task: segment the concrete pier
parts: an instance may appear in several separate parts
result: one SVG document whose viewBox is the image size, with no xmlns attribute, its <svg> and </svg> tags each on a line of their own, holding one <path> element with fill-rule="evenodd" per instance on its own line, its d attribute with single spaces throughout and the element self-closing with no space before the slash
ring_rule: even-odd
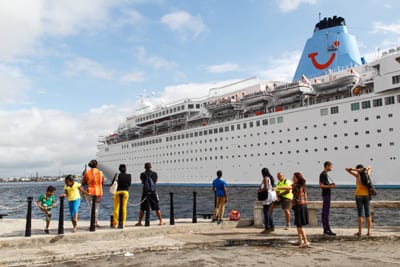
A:
<svg viewBox="0 0 400 267">
<path fill-rule="evenodd" d="M 86 221 L 79 221 L 78 233 L 72 233 L 72 227 L 69 222 L 65 221 L 65 233 L 57 236 L 57 223 L 53 221 L 51 225 L 50 234 L 43 234 L 44 220 L 32 220 L 32 237 L 24 237 L 25 219 L 1 219 L 0 224 L 0 266 L 17 266 L 58 265 L 66 262 L 88 260 L 110 256 L 136 255 L 158 251 L 184 251 L 192 249 L 205 249 L 209 248 L 215 251 L 229 247 L 240 247 L 239 251 L 246 246 L 282 246 L 289 251 L 299 249 L 288 244 L 297 240 L 297 233 L 295 227 L 288 230 L 277 227 L 275 232 L 267 235 L 261 234 L 261 230 L 249 225 L 253 221 L 243 219 L 238 222 L 225 221 L 220 224 L 212 223 L 208 220 L 199 219 L 197 223 L 193 224 L 190 219 L 179 219 L 175 221 L 175 225 L 157 225 L 157 221 L 152 221 L 150 227 L 135 227 L 134 222 L 128 223 L 124 229 L 113 229 L 109 227 L 109 221 L 100 222 L 101 227 L 94 232 L 90 232 L 88 228 L 90 223 Z M 327 242 L 343 243 L 348 242 L 356 242 L 363 248 L 362 241 L 381 242 L 397 244 L 400 239 L 400 227 L 381 228 L 373 229 L 372 237 L 354 237 L 355 229 L 334 228 L 338 237 L 327 237 L 322 235 L 320 228 L 307 228 L 306 232 L 314 247 L 309 249 L 315 249 Z M 229 262 L 216 266 L 233 266 Z M 236 257 L 240 257 L 235 250 L 231 251 Z M 249 259 L 242 258 L 244 262 L 250 263 Z M 151 266 L 160 266 L 156 264 Z"/>
</svg>

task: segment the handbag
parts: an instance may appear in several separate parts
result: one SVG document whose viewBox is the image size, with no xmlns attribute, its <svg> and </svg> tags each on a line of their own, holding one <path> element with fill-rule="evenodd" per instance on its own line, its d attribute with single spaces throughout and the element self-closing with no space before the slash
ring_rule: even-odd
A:
<svg viewBox="0 0 400 267">
<path fill-rule="evenodd" d="M 268 190 L 264 190 L 266 191 L 259 191 L 258 190 L 257 197 L 259 201 L 263 201 L 267 199 L 268 197 Z"/>
<path fill-rule="evenodd" d="M 120 175 L 115 174 L 114 178 L 114 182 L 112 184 L 109 189 L 109 192 L 113 195 L 115 195 L 117 191 L 118 185 L 118 176 Z"/>
<path fill-rule="evenodd" d="M 369 195 L 372 196 L 376 196 L 377 194 L 377 192 L 374 186 L 370 185 L 368 188 L 369 192 Z"/>
</svg>

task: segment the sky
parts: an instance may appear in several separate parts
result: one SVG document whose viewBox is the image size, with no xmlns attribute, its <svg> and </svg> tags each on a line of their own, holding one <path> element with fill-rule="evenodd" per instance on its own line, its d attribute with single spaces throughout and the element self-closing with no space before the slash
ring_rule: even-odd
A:
<svg viewBox="0 0 400 267">
<path fill-rule="evenodd" d="M 291 80 L 293 76 L 306 40 L 311 37 L 314 26 L 321 17 L 341 16 L 345 18 L 349 32 L 356 37 L 362 55 L 369 61 L 375 60 L 378 52 L 400 45 L 400 1 L 392 0 L 336 1 L 313 0 L 91 0 L 0 0 L 0 177 L 17 177 L 22 176 L 80 174 L 86 163 L 96 156 L 98 136 L 111 134 L 125 118 L 134 114 L 143 94 L 150 102 L 164 104 L 184 98 L 206 96 L 211 87 L 255 76 L 262 80 Z"/>
</svg>

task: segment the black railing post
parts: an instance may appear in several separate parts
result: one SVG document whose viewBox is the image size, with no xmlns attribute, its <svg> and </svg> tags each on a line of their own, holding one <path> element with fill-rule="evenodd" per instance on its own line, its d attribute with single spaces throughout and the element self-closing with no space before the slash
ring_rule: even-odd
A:
<svg viewBox="0 0 400 267">
<path fill-rule="evenodd" d="M 150 226 L 150 195 L 148 192 L 146 200 L 146 209 L 145 213 L 146 211 L 145 218 L 145 226 Z"/>
<path fill-rule="evenodd" d="M 32 223 L 31 225 L 32 217 L 32 205 L 33 197 L 28 197 L 27 200 L 28 205 L 27 209 L 26 224 L 25 233 L 25 237 L 30 237 L 31 235 L 31 229 Z"/>
<path fill-rule="evenodd" d="M 170 225 L 174 225 L 175 224 L 174 211 L 173 195 L 173 192 L 168 193 L 170 194 Z"/>
<path fill-rule="evenodd" d="M 197 192 L 193 192 L 193 212 L 192 223 L 197 223 L 197 207 L 196 198 Z"/>
<path fill-rule="evenodd" d="M 64 234 L 64 199 L 65 197 L 63 196 L 58 197 L 60 198 L 59 215 L 58 229 L 58 233 L 59 235 Z"/>
<path fill-rule="evenodd" d="M 123 228 L 123 204 L 122 206 L 123 202 L 123 194 L 119 194 L 119 209 L 118 224 L 118 228 L 121 229 Z"/>
<path fill-rule="evenodd" d="M 96 196 L 92 196 L 91 210 L 90 225 L 89 231 L 94 232 L 96 228 L 96 200 Z"/>
</svg>

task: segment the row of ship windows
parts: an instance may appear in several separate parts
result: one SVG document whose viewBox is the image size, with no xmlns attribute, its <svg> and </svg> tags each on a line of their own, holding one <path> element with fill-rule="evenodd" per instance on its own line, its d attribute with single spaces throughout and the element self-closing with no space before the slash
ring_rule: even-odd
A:
<svg viewBox="0 0 400 267">
<path fill-rule="evenodd" d="M 152 144 L 157 144 L 162 142 L 161 138 L 156 139 L 134 143 L 133 142 L 130 147 L 145 146 Z M 178 140 L 195 136 L 197 137 L 203 131 L 188 134 L 177 135 L 169 137 L 169 138 L 174 140 Z M 219 132 L 223 127 L 218 128 L 210 129 L 208 131 Z M 122 145 L 122 149 L 125 149 L 129 148 L 129 144 Z M 382 118 L 381 115 L 376 115 L 375 119 L 379 120 Z M 352 122 L 359 122 L 359 118 L 354 118 Z M 393 114 L 389 113 L 387 118 L 393 118 Z M 364 117 L 364 121 L 369 121 L 370 117 Z M 343 124 L 347 124 L 349 120 L 343 120 Z M 333 121 L 332 124 L 337 126 L 337 121 Z M 327 123 L 323 123 L 322 126 L 327 128 Z M 286 128 L 287 132 L 289 132 L 292 130 L 290 128 Z M 300 130 L 300 126 L 295 128 L 296 131 Z M 284 131 L 281 129 L 276 132 L 282 133 Z M 235 129 L 235 125 L 231 125 L 231 129 Z M 304 129 L 308 129 L 308 125 L 304 125 Z M 259 125 L 260 121 L 256 121 L 256 126 Z M 315 123 L 312 128 L 316 128 L 318 127 Z M 245 125 L 244 128 L 246 128 L 248 123 L 242 123 Z M 241 124 L 237 124 L 236 127 L 240 128 Z M 209 142 L 212 143 L 214 139 L 209 139 Z M 223 137 L 220 137 L 219 141 L 223 141 Z M 215 142 L 218 142 L 218 138 L 214 138 Z M 378 129 L 377 132 L 380 133 L 382 129 Z M 202 144 L 203 142 L 201 139 L 198 143 Z M 206 138 L 203 143 L 208 143 Z M 275 131 L 271 131 L 271 134 L 275 134 Z M 247 137 L 247 135 L 243 135 L 243 139 Z M 390 128 L 389 131 L 393 131 L 393 128 Z M 267 132 L 265 130 L 264 135 L 267 135 Z M 260 136 L 260 133 L 258 131 L 257 136 Z M 253 133 L 248 136 L 253 137 Z M 240 135 L 236 137 L 240 140 Z M 254 122 L 250 122 L 252 126 Z M 225 126 L 225 128 L 229 128 L 229 126 Z M 234 136 L 230 137 L 234 140 Z M 195 141 L 196 145 L 199 141 Z M 185 145 L 189 145 L 188 141 Z M 193 145 L 193 141 L 189 144 Z M 226 140 L 230 139 L 227 136 Z M 207 132 L 207 130 L 204 130 L 204 132 Z M 184 144 L 182 142 L 182 147 Z M 176 144 L 173 146 L 176 147 Z M 223 132 L 223 128 L 221 132 Z M 180 144 L 177 145 L 180 146 Z M 370 131 L 365 131 L 368 132 Z M 167 147 L 168 149 L 168 144 Z"/>
<path fill-rule="evenodd" d="M 216 147 L 212 148 L 212 147 L 201 149 L 188 150 L 184 151 L 184 150 L 172 153 L 173 152 L 167 153 L 163 153 L 162 156 L 175 155 L 181 155 L 192 153 L 204 152 L 209 152 L 221 150 L 229 150 L 229 146 L 225 146 L 225 148 L 222 146 L 218 147 L 220 148 Z M 178 144 L 179 145 L 174 145 L 163 147 L 158 147 L 153 150 L 161 150 L 176 147 L 180 147 L 180 146 L 184 147 L 185 145 L 183 142 L 182 145 Z M 237 148 L 242 148 L 253 147 L 256 145 L 252 144 L 244 144 L 242 145 L 237 145 Z M 272 146 L 273 145 L 280 143 L 278 144 L 282 144 L 286 141 L 282 140 L 278 140 L 280 141 L 271 141 Z M 146 149 L 142 151 L 136 151 L 136 153 L 142 154 L 141 153 L 150 151 L 152 149 Z M 354 132 L 354 136 L 359 136 L 359 132 L 355 131 L 357 132 Z M 348 137 L 350 135 L 347 133 L 343 133 L 344 137 Z M 370 134 L 370 130 L 366 130 L 365 133 L 366 135 Z M 389 128 L 389 132 L 393 132 L 395 128 Z M 377 129 L 377 133 L 382 133 L 382 129 Z M 338 134 L 333 134 L 333 138 L 338 138 Z M 318 139 L 317 135 L 312 138 L 314 140 L 318 140 Z M 304 141 L 308 141 L 310 140 L 307 136 L 306 138 L 305 136 Z M 329 136 L 325 135 L 324 134 L 323 139 L 327 139 L 328 137 Z M 299 138 L 298 138 L 294 140 L 297 142 L 301 142 Z M 262 143 L 257 143 L 256 146 L 260 147 Z M 291 139 L 287 139 L 287 143 L 291 143 Z M 268 142 L 264 142 L 264 146 L 268 146 Z M 185 144 L 189 147 L 189 142 Z M 391 144 L 393 143 L 394 146 L 394 141 L 389 144 L 393 145 Z M 127 154 L 131 154 L 128 152 L 124 153 Z M 193 141 L 192 143 L 190 145 L 193 145 Z M 197 142 L 194 143 L 197 144 Z M 133 154 L 133 152 L 130 153 Z"/>
<path fill-rule="evenodd" d="M 395 96 L 389 96 L 382 99 L 383 98 L 373 99 L 372 102 L 372 106 L 371 105 L 371 100 L 366 100 L 366 101 L 351 103 L 350 108 L 351 106 L 351 111 L 355 111 L 360 110 L 360 104 L 361 102 L 361 108 L 364 109 L 368 109 L 372 107 L 382 107 L 384 102 L 386 106 L 387 105 L 390 105 L 395 104 Z M 337 106 L 332 106 L 334 107 L 330 107 L 330 114 L 338 114 L 339 112 L 339 107 Z M 320 115 L 323 116 L 327 116 L 329 113 L 329 109 L 327 108 L 324 108 L 320 109 Z M 397 103 L 400 103 L 400 95 L 397 95 Z"/>
<path fill-rule="evenodd" d="M 202 157 L 187 158 L 177 159 L 163 160 L 162 163 L 183 162 L 209 160 L 216 160 L 240 158 L 268 156 L 269 154 L 273 156 L 278 155 L 284 155 L 286 152 L 280 151 L 281 152 L 261 153 L 253 154 L 233 155 L 226 155 L 212 156 L 214 155 Z M 148 155 L 146 156 L 136 157 L 128 159 L 131 161 L 135 161 L 145 159 L 154 159 L 162 155 L 154 155 L 152 156 Z M 319 149 L 315 148 L 316 149 L 304 149 L 303 153 L 315 152 L 319 152 Z M 375 146 L 379 148 L 384 148 L 384 145 L 381 143 L 379 143 Z M 347 146 L 343 146 L 343 149 L 346 150 L 350 149 L 352 147 L 345 145 Z M 300 154 L 303 151 L 297 150 L 292 153 Z M 389 146 L 395 146 L 395 142 L 389 142 Z M 360 145 L 354 145 L 354 149 L 360 149 Z M 339 147 L 335 146 L 332 150 L 336 151 L 340 149 Z M 372 148 L 371 144 L 366 144 L 365 147 L 368 148 Z M 291 155 L 292 151 L 288 150 L 286 154 Z M 329 150 L 326 146 L 322 151 L 327 151 Z M 389 159 L 396 159 L 394 156 Z"/>
</svg>

